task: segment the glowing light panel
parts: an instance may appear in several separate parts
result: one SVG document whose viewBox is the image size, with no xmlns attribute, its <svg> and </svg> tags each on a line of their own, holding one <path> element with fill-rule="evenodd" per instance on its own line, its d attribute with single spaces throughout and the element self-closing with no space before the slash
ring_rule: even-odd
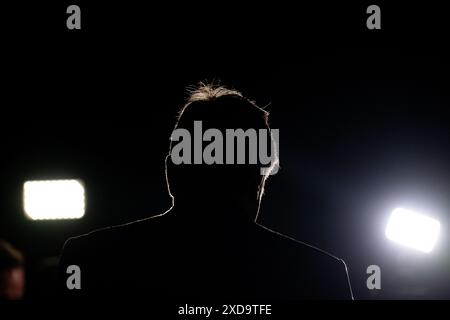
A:
<svg viewBox="0 0 450 320">
<path fill-rule="evenodd" d="M 427 253 L 431 252 L 437 240 L 440 230 L 440 222 L 425 215 L 420 214 L 413 211 L 401 208 L 396 208 L 391 215 L 385 231 L 386 237 L 391 240 L 402 245 Z"/>
<path fill-rule="evenodd" d="M 85 210 L 85 191 L 82 183 L 77 180 L 49 180 L 45 181 L 28 181 L 23 184 L 23 200 L 24 210 L 27 216 L 33 220 L 64 219 L 78 219 L 84 216 Z"/>
</svg>

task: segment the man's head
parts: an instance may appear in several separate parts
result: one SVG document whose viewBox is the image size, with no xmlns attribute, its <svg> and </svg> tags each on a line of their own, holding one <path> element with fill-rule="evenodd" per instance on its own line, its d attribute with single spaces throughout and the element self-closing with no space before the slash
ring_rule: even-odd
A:
<svg viewBox="0 0 450 320">
<path fill-rule="evenodd" d="M 6 241 L 0 240 L 0 300 L 18 300 L 24 298 L 25 286 L 25 276 L 23 255 L 16 249 Z"/>
<path fill-rule="evenodd" d="M 265 181 L 278 164 L 278 158 L 268 123 L 268 112 L 260 108 L 253 102 L 244 97 L 240 92 L 219 86 L 202 85 L 192 91 L 186 105 L 181 109 L 174 129 L 174 133 L 182 129 L 191 136 L 182 142 L 179 136 L 172 135 L 169 155 L 167 159 L 167 174 L 170 191 L 175 199 L 175 204 L 193 204 L 199 207 L 203 205 L 245 209 L 251 212 L 251 219 L 255 219 L 259 203 L 264 189 Z M 272 150 L 274 161 L 264 165 L 259 161 L 249 161 L 253 159 L 258 159 L 258 151 L 265 142 L 268 153 Z M 179 158 L 190 159 L 190 163 L 174 163 L 175 155 Z M 245 146 L 245 150 L 239 147 L 239 138 L 232 133 L 242 133 L 241 146 Z M 179 148 L 187 145 L 188 139 L 192 148 L 187 149 Z M 265 138 L 259 134 L 261 130 L 266 132 Z M 244 164 L 239 162 L 239 157 L 241 161 L 245 158 Z M 266 168 L 264 174 L 260 173 Z"/>
</svg>

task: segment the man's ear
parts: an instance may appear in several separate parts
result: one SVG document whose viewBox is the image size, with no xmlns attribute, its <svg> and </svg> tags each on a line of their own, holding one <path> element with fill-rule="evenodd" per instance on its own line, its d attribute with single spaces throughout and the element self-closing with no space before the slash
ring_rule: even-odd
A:
<svg viewBox="0 0 450 320">
<path fill-rule="evenodd" d="M 165 176 L 167 188 L 170 198 L 171 196 L 172 206 L 174 205 L 174 196 L 172 192 L 172 182 L 170 176 L 171 172 L 173 172 L 173 164 L 171 160 L 170 154 L 170 150 L 169 152 L 165 158 Z"/>
</svg>

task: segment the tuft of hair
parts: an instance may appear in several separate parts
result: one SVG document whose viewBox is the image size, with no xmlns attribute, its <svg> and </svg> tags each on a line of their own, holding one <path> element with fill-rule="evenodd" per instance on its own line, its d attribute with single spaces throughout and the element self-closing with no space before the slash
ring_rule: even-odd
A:
<svg viewBox="0 0 450 320">
<path fill-rule="evenodd" d="M 198 85 L 190 86 L 187 87 L 188 97 L 184 106 L 180 110 L 177 117 L 178 121 L 187 107 L 191 104 L 197 102 L 206 102 L 215 100 L 224 97 L 235 97 L 246 101 L 257 109 L 261 112 L 266 123 L 268 125 L 269 112 L 264 109 L 260 107 L 253 101 L 244 96 L 241 92 L 235 89 L 231 89 L 224 86 L 220 84 L 220 82 L 214 81 L 210 83 L 204 82 L 199 82 Z"/>
<path fill-rule="evenodd" d="M 237 96 L 243 98 L 242 93 L 237 90 L 227 88 L 219 83 L 214 83 L 209 84 L 204 82 L 200 82 L 197 86 L 188 88 L 189 96 L 186 103 L 190 103 L 200 101 L 208 101 L 216 99 L 225 96 Z"/>
</svg>

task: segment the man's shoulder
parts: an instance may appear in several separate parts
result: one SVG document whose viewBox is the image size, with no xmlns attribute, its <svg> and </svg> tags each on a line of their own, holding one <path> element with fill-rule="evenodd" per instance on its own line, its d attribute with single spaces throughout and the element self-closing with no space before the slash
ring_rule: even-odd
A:
<svg viewBox="0 0 450 320">
<path fill-rule="evenodd" d="M 140 241 L 144 240 L 144 237 L 154 236 L 157 233 L 154 231 L 161 231 L 167 219 L 164 215 L 159 215 L 123 224 L 96 229 L 90 232 L 69 238 L 64 244 L 63 253 L 82 253 L 86 254 L 90 252 L 94 254 L 99 254 L 102 252 L 112 250 L 118 251 L 121 247 L 133 245 L 133 240 Z"/>
<path fill-rule="evenodd" d="M 352 295 L 347 267 L 344 260 L 326 251 L 314 246 L 260 225 L 267 242 L 266 247 L 271 245 L 268 243 L 273 243 L 272 251 L 275 252 L 277 263 L 284 263 L 291 265 L 301 279 L 303 274 L 308 275 L 311 281 L 324 287 L 322 291 L 328 291 L 333 298 L 344 299 L 351 299 Z"/>
<path fill-rule="evenodd" d="M 257 229 L 259 234 L 262 235 L 263 241 L 267 241 L 266 245 L 270 246 L 269 242 L 270 243 L 277 247 L 281 247 L 285 250 L 291 250 L 295 251 L 299 255 L 309 256 L 316 259 L 333 264 L 340 264 L 341 260 L 333 255 L 317 247 L 280 232 L 259 224 L 257 224 L 258 228 Z"/>
</svg>

